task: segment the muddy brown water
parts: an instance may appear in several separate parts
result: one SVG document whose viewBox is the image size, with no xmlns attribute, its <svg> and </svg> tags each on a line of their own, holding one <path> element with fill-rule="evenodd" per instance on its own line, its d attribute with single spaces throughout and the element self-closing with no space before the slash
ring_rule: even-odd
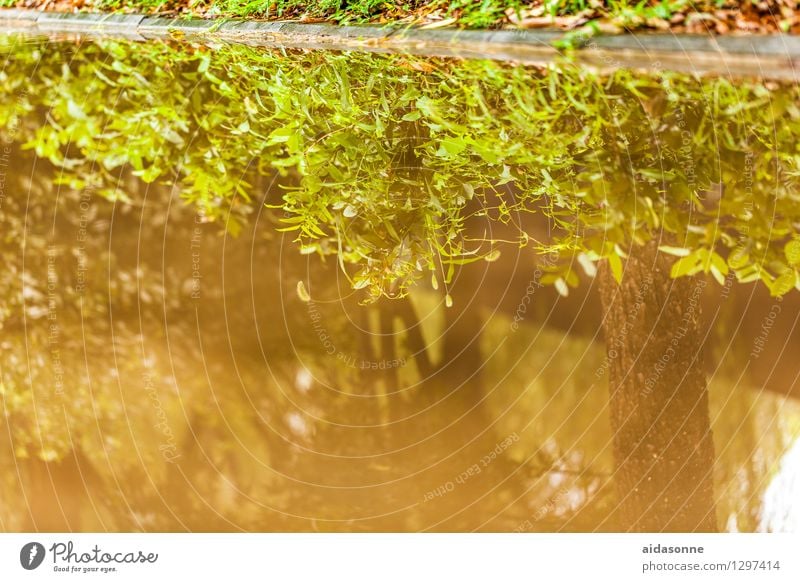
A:
<svg viewBox="0 0 800 582">
<path fill-rule="evenodd" d="M 21 144 L 7 139 L 0 220 L 4 229 L 0 306 L 4 426 L 0 434 L 0 527 L 6 530 L 223 531 L 615 531 L 626 528 L 613 482 L 615 473 L 600 299 L 592 279 L 565 298 L 536 282 L 536 261 L 529 249 L 511 249 L 498 260 L 465 266 L 452 282 L 452 308 L 427 282 L 414 287 L 407 299 L 363 305 L 334 260 L 299 254 L 291 233 L 282 235 L 262 202 L 281 195 L 266 181 L 251 193 L 255 208 L 236 237 L 184 202 L 169 184 L 147 184 L 124 172 L 116 183 L 130 201 L 113 201 L 59 183 L 60 169 Z M 796 452 L 800 421 L 797 381 L 798 299 L 792 294 L 779 302 L 757 286 L 707 286 L 704 294 L 706 370 L 715 451 L 714 484 L 717 523 L 723 531 L 787 530 L 797 526 L 798 514 L 790 478 L 799 471 Z M 302 280 L 312 300 L 297 291 Z"/>
</svg>

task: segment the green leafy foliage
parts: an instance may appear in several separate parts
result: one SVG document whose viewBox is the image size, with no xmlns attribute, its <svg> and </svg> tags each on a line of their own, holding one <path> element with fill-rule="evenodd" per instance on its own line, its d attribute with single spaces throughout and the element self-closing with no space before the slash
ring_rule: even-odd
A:
<svg viewBox="0 0 800 582">
<path fill-rule="evenodd" d="M 797 287 L 797 240 L 800 112 L 797 87 L 674 74 L 642 75 L 623 70 L 604 76 L 566 64 L 543 69 L 480 61 L 418 60 L 403 56 L 265 51 L 235 45 L 102 43 L 79 45 L 66 66 L 63 57 L 26 45 L 6 48 L 16 54 L 3 79 L 2 92 L 25 95 L 23 101 L 4 100 L 0 120 L 7 119 L 10 106 L 29 112 L 50 110 L 45 123 L 32 114 L 25 118 L 24 144 L 64 169 L 62 181 L 73 188 L 91 187 L 113 200 L 127 197 L 115 176 L 126 167 L 143 181 L 174 183 L 184 199 L 236 232 L 253 210 L 262 180 L 276 180 L 284 193 L 281 200 L 267 200 L 282 231 L 294 233 L 302 253 L 336 257 L 355 289 L 365 289 L 369 298 L 403 295 L 414 281 L 433 276 L 449 286 L 459 265 L 496 254 L 498 241 L 469 227 L 476 217 L 513 226 L 529 213 L 542 213 L 554 227 L 547 238 L 519 227 L 511 241 L 558 257 L 543 280 L 565 293 L 580 281 L 573 267 L 579 254 L 592 263 L 606 259 L 619 279 L 629 247 L 659 236 L 663 251 L 677 256 L 673 277 L 708 273 L 721 282 L 731 275 L 742 281 L 762 280 L 776 296 Z"/>
</svg>

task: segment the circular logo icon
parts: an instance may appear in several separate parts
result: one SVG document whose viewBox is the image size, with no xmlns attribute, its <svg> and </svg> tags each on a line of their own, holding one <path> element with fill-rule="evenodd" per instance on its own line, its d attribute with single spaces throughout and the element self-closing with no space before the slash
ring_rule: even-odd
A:
<svg viewBox="0 0 800 582">
<path fill-rule="evenodd" d="M 23 546 L 20 552 L 20 562 L 23 568 L 27 570 L 33 570 L 40 566 L 44 559 L 46 554 L 44 546 L 37 542 L 30 542 Z"/>
</svg>

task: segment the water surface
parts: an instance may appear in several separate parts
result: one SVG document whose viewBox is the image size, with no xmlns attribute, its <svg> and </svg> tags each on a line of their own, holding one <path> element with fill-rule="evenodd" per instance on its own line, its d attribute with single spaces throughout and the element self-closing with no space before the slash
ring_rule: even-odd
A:
<svg viewBox="0 0 800 582">
<path fill-rule="evenodd" d="M 567 63 L 544 69 L 489 62 L 331 52 L 264 50 L 232 45 L 9 37 L 2 38 L 0 197 L 3 267 L 0 277 L 2 406 L 0 527 L 6 530 L 215 531 L 615 531 L 631 527 L 620 514 L 609 414 L 608 360 L 595 275 L 599 262 L 619 263 L 652 232 L 683 233 L 666 246 L 704 253 L 696 278 L 703 281 L 706 369 L 716 458 L 713 470 L 716 520 L 722 531 L 796 530 L 798 403 L 798 291 L 780 277 L 794 264 L 787 241 L 797 236 L 800 116 L 796 87 L 755 79 L 698 78 L 660 70 L 600 75 Z M 734 257 L 742 248 L 759 267 L 750 276 Z M 722 247 L 723 269 L 709 249 Z"/>
</svg>

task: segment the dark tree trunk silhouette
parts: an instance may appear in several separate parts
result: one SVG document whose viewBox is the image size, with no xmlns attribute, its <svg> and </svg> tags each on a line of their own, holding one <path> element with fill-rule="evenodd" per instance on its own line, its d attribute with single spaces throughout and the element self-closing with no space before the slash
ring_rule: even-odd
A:
<svg viewBox="0 0 800 582">
<path fill-rule="evenodd" d="M 671 260 L 652 244 L 631 247 L 621 284 L 617 285 L 607 264 L 599 272 L 599 283 L 604 311 L 603 325 L 607 349 L 607 369 L 610 391 L 610 406 L 616 481 L 619 497 L 617 515 L 621 529 L 644 532 L 666 532 L 716 531 L 713 485 L 714 448 L 709 418 L 707 389 L 702 356 L 703 336 L 700 313 L 700 298 L 706 280 L 698 278 L 670 279 Z"/>
</svg>

